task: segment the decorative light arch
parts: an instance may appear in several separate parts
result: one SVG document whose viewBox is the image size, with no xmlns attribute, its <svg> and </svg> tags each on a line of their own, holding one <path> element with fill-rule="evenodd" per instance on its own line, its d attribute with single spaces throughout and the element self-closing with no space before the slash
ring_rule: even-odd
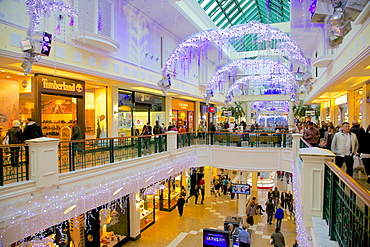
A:
<svg viewBox="0 0 370 247">
<path fill-rule="evenodd" d="M 210 48 L 216 46 L 222 55 L 222 47 L 226 44 L 228 39 L 233 39 L 241 37 L 248 34 L 256 34 L 257 38 L 256 42 L 267 42 L 268 45 L 267 50 L 274 55 L 279 55 L 287 57 L 290 62 L 297 62 L 306 67 L 308 63 L 297 43 L 286 34 L 278 29 L 273 28 L 269 25 L 261 23 L 257 21 L 251 21 L 249 23 L 238 25 L 225 29 L 215 29 L 207 30 L 191 35 L 178 45 L 176 49 L 171 52 L 164 66 L 162 74 L 162 78 L 158 83 L 164 93 L 170 88 L 171 84 L 170 74 L 177 75 L 176 66 L 180 61 L 182 69 L 189 68 L 193 58 L 197 57 L 199 66 L 202 57 L 206 57 Z M 170 70 L 173 66 L 173 71 Z"/>
<path fill-rule="evenodd" d="M 243 59 L 235 60 L 223 66 L 216 71 L 211 78 L 208 84 L 205 96 L 207 101 L 214 96 L 214 91 L 224 91 L 229 80 L 237 77 L 238 67 L 252 69 L 255 75 L 247 75 L 235 82 L 233 84 L 226 95 L 227 96 L 226 101 L 231 101 L 230 97 L 233 97 L 234 90 L 240 90 L 240 86 L 245 86 L 252 81 L 258 81 L 269 80 L 277 88 L 284 88 L 284 94 L 291 94 L 294 99 L 296 98 L 296 94 L 298 89 L 298 85 L 292 72 L 288 70 L 286 66 L 273 60 L 267 59 L 257 59 L 253 60 Z"/>
<path fill-rule="evenodd" d="M 274 75 L 261 75 L 257 76 L 253 75 L 246 76 L 235 81 L 230 87 L 227 92 L 225 96 L 225 101 L 230 102 L 234 96 L 245 95 L 264 95 L 279 94 L 286 95 L 290 94 L 292 100 L 297 100 L 295 99 L 297 88 L 292 72 L 288 74 Z"/>
</svg>

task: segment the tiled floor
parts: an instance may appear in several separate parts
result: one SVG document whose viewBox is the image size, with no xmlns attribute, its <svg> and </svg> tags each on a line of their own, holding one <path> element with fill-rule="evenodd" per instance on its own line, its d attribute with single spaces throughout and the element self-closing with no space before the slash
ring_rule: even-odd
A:
<svg viewBox="0 0 370 247">
<path fill-rule="evenodd" d="M 141 238 L 136 241 L 125 244 L 125 247 L 142 247 L 146 246 L 155 247 L 162 247 L 167 246 L 172 247 L 176 246 L 181 247 L 200 247 L 203 245 L 202 238 L 202 229 L 207 228 L 223 229 L 223 223 L 226 216 L 237 216 L 238 208 L 238 200 L 230 200 L 230 196 L 223 196 L 216 198 L 213 196 L 211 197 L 212 203 L 210 207 L 202 205 L 195 205 L 194 198 L 191 198 L 184 208 L 184 215 L 180 218 L 177 209 L 170 212 L 158 212 L 156 215 L 156 223 L 148 228 L 142 233 Z M 252 243 L 252 247 L 263 247 L 270 246 L 270 236 L 274 231 L 276 226 L 275 222 L 271 225 L 266 224 L 267 215 L 255 215 L 255 222 L 254 226 L 248 226 L 251 233 Z M 287 246 L 292 246 L 296 237 L 294 220 L 286 216 L 282 223 L 282 232 L 285 237 Z M 259 190 L 259 201 L 264 200 L 267 194 L 267 190 Z"/>
</svg>

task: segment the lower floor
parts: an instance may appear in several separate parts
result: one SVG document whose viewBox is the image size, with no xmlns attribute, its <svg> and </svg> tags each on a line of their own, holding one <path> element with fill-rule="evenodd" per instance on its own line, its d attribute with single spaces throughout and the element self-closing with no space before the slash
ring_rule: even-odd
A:
<svg viewBox="0 0 370 247">
<path fill-rule="evenodd" d="M 194 247 L 203 246 L 203 228 L 210 228 L 223 230 L 224 226 L 224 221 L 227 216 L 238 216 L 238 199 L 230 199 L 230 195 L 224 195 L 217 196 L 211 195 L 211 206 L 204 206 L 204 204 L 199 204 L 202 198 L 198 197 L 198 204 L 195 204 L 195 197 L 191 197 L 185 205 L 184 210 L 184 214 L 180 217 L 177 209 L 170 212 L 158 212 L 156 216 L 156 222 L 141 233 L 141 238 L 135 241 L 128 242 L 125 247 L 145 247 L 149 246 L 154 247 L 162 247 L 167 246 L 172 247 L 176 246 L 181 247 Z M 263 215 L 259 214 L 254 216 L 255 222 L 253 226 L 246 224 L 244 215 L 242 222 L 248 226 L 248 231 L 251 233 L 252 247 L 261 247 L 270 246 L 270 235 L 274 232 L 276 225 L 275 219 L 272 225 L 267 224 L 267 214 L 262 211 Z M 296 236 L 296 226 L 294 220 L 294 215 L 290 216 L 289 210 L 285 210 L 285 217 L 282 222 L 281 231 L 285 238 L 287 247 L 294 244 Z M 258 201 L 264 208 L 268 190 L 259 189 L 258 193 L 259 197 Z M 277 181 L 277 186 L 284 183 L 285 182 Z"/>
</svg>

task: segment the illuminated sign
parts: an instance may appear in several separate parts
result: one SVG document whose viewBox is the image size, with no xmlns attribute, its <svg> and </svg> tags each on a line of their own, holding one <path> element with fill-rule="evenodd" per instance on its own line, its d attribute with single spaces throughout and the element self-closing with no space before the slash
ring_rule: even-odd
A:
<svg viewBox="0 0 370 247">
<path fill-rule="evenodd" d="M 51 76 L 39 74 L 35 75 L 35 77 L 39 86 L 41 93 L 48 93 L 62 95 L 77 95 L 84 96 L 84 93 L 85 85 L 84 81 L 73 80 L 65 78 Z"/>
<path fill-rule="evenodd" d="M 173 99 L 172 102 L 172 109 L 175 110 L 181 110 L 194 111 L 194 102 L 181 101 L 179 100 Z"/>
<path fill-rule="evenodd" d="M 210 247 L 229 247 L 229 235 L 227 231 L 224 231 L 212 229 L 203 229 L 203 246 Z"/>
</svg>

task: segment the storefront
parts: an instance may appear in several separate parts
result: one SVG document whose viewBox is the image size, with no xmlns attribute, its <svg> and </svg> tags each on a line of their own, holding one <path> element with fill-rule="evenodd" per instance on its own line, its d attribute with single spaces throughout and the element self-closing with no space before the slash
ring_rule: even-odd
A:
<svg viewBox="0 0 370 247">
<path fill-rule="evenodd" d="M 363 106 L 364 108 L 363 101 L 363 88 L 359 88 L 361 89 L 354 90 L 354 97 L 355 101 L 354 108 L 354 119 L 358 121 L 358 123 L 362 125 L 363 119 Z"/>
<path fill-rule="evenodd" d="M 200 107 L 200 118 L 199 125 L 202 121 L 207 127 L 208 130 L 210 125 L 212 123 L 215 125 L 217 121 L 217 108 L 212 105 L 213 104 L 207 105 L 201 102 Z"/>
<path fill-rule="evenodd" d="M 349 121 L 348 114 L 347 95 L 347 94 L 344 95 L 334 99 L 335 109 L 335 115 L 337 115 L 337 123 L 335 124 L 339 125 L 343 123 L 343 122 L 347 122 Z"/>
<path fill-rule="evenodd" d="M 172 211 L 176 206 L 177 201 L 181 193 L 182 183 L 181 174 L 177 175 L 179 176 L 172 177 L 162 182 L 162 183 L 164 187 L 160 192 L 160 197 L 159 204 L 160 210 L 165 211 Z"/>
<path fill-rule="evenodd" d="M 195 106 L 194 102 L 184 101 L 176 99 L 172 99 L 172 113 L 171 122 L 177 126 L 178 129 L 180 125 L 181 126 L 185 126 L 188 132 L 189 131 L 194 130 L 194 112 Z"/>
<path fill-rule="evenodd" d="M 140 192 L 137 196 L 136 200 L 139 204 L 140 212 L 140 231 L 143 231 L 150 226 L 155 223 L 155 219 L 156 213 L 159 209 L 158 204 L 159 206 L 159 191 L 155 188 L 158 186 L 154 185 L 153 185 L 146 188 L 140 190 Z"/>
<path fill-rule="evenodd" d="M 118 95 L 119 100 L 118 107 L 119 136 L 130 136 L 139 135 L 142 131 L 143 126 L 150 122 L 152 128 L 157 120 L 160 124 L 165 122 L 164 96 L 157 96 L 145 93 L 135 92 L 131 92 L 123 90 L 119 90 Z"/>
<path fill-rule="evenodd" d="M 58 138 L 66 140 L 70 139 L 72 121 L 77 120 L 84 138 L 102 138 L 107 136 L 106 112 L 106 107 L 107 91 L 105 86 L 91 85 L 82 81 L 40 74 L 36 74 L 34 77 L 17 75 L 8 75 L 7 78 L 1 78 L 1 84 L 2 88 L 6 93 L 0 95 L 0 99 L 5 104 L 0 115 L 0 124 L 5 132 L 12 127 L 12 120 L 20 120 L 22 129 L 25 127 L 27 118 L 33 118 L 42 128 L 44 136 Z"/>
<path fill-rule="evenodd" d="M 129 219 L 128 196 L 127 196 L 110 203 L 99 207 L 76 217 L 49 228 L 32 236 L 30 236 L 16 243 L 12 244 L 12 246 L 57 246 L 61 247 L 76 246 L 92 247 L 101 246 L 115 246 L 118 244 L 120 246 L 129 241 Z"/>
</svg>

